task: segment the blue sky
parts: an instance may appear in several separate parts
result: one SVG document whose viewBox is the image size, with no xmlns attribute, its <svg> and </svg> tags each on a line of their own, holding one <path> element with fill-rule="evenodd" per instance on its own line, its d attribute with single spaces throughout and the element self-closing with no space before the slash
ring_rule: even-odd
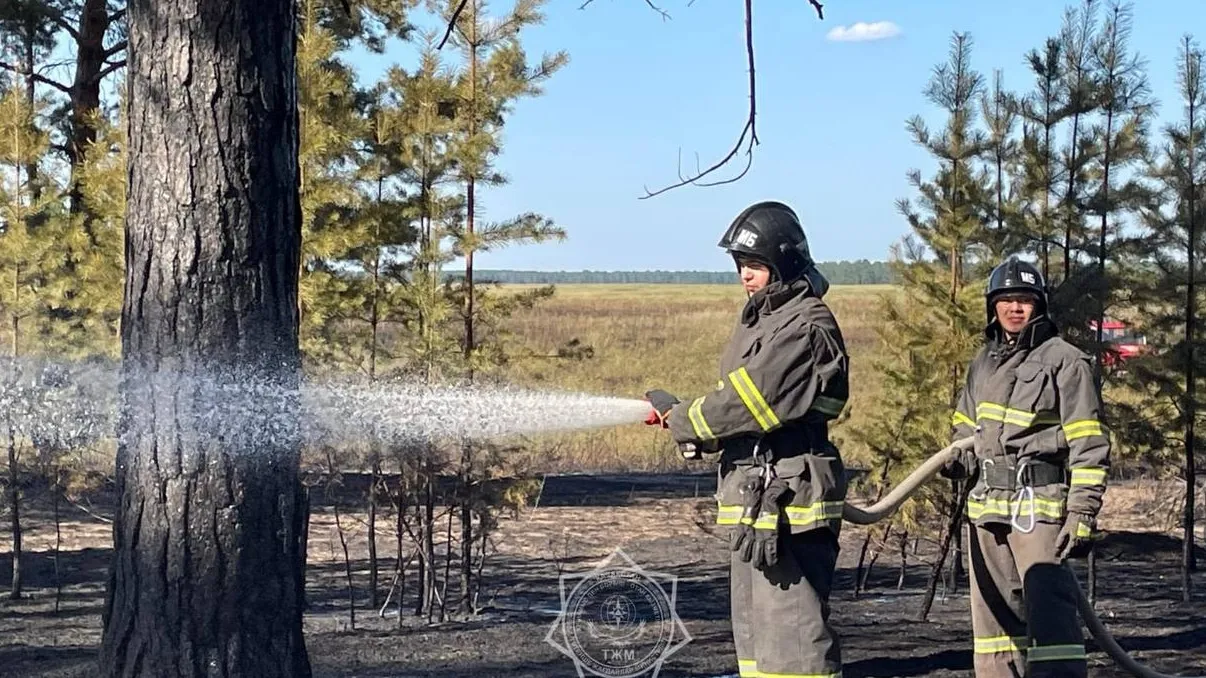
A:
<svg viewBox="0 0 1206 678">
<path fill-rule="evenodd" d="M 654 189 L 675 180 L 677 153 L 709 163 L 728 151 L 744 123 L 747 104 L 742 2 L 728 0 L 659 0 L 673 18 L 666 22 L 639 0 L 597 0 L 581 11 L 581 0 L 550 0 L 546 23 L 525 33 L 529 54 L 565 48 L 571 63 L 546 83 L 544 96 L 520 102 L 507 126 L 498 167 L 510 177 L 510 185 L 479 192 L 488 219 L 501 219 L 527 210 L 545 214 L 568 230 L 568 239 L 560 243 L 524 246 L 478 255 L 479 267 L 548 270 L 727 270 L 731 263 L 715 243 L 740 209 L 759 199 L 777 199 L 792 205 L 803 219 L 816 259 L 887 259 L 889 247 L 908 231 L 894 201 L 913 195 L 904 175 L 910 168 L 933 169 L 925 153 L 912 144 L 903 123 L 917 113 L 936 123 L 942 118 L 921 94 L 932 68 L 946 59 L 952 31 L 969 31 L 974 39 L 973 63 L 990 84 L 993 70 L 1002 68 L 1007 89 L 1029 90 L 1023 55 L 1058 31 L 1065 3 L 1054 0 L 977 1 L 827 0 L 822 22 L 805 0 L 754 2 L 759 140 L 752 170 L 739 183 L 708 188 L 686 187 L 642 201 L 643 185 Z M 1132 45 L 1147 61 L 1153 94 L 1161 101 L 1160 118 L 1180 116 L 1175 89 L 1175 58 L 1183 32 L 1199 27 L 1198 39 L 1206 44 L 1206 1 L 1160 0 L 1135 9 Z M 389 64 L 413 65 L 413 46 L 395 45 L 384 55 L 356 54 L 352 60 L 367 81 Z M 864 41 L 827 40 L 830 30 L 859 23 L 890 22 L 899 30 L 892 38 Z"/>
</svg>

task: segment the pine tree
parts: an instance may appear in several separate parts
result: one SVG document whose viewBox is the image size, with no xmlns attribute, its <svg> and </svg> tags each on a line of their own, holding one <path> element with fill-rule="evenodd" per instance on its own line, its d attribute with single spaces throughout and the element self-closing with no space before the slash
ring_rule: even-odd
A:
<svg viewBox="0 0 1206 678">
<path fill-rule="evenodd" d="M 1183 37 L 1177 68 L 1182 119 L 1165 127 L 1158 159 L 1149 167 L 1149 174 L 1158 192 L 1143 213 L 1144 237 L 1152 244 L 1153 254 L 1147 261 L 1154 265 L 1155 274 L 1136 294 L 1149 338 L 1168 349 L 1128 362 L 1130 382 L 1145 398 L 1135 407 L 1147 416 L 1133 418 L 1145 423 L 1146 444 L 1161 450 L 1171 438 L 1183 446 L 1183 472 L 1186 485 L 1183 513 L 1182 597 L 1187 602 L 1192 599 L 1192 573 L 1196 568 L 1194 548 L 1194 522 L 1197 437 L 1196 421 L 1203 408 L 1198 382 L 1206 371 L 1206 339 L 1197 316 L 1201 305 L 1201 257 L 1206 248 L 1206 116 L 1206 75 L 1203 71 L 1203 51 L 1190 36 Z"/>
<path fill-rule="evenodd" d="M 52 191 L 35 191 L 34 186 L 49 148 L 49 135 L 36 124 L 37 109 L 29 106 L 23 92 L 14 89 L 6 92 L 0 100 L 0 168 L 3 178 L 0 182 L 0 305 L 9 339 L 9 355 L 15 359 L 28 350 L 25 339 L 37 335 L 51 299 L 50 283 L 54 267 L 54 258 L 61 235 L 62 220 L 54 218 L 57 194 Z"/>
<path fill-rule="evenodd" d="M 48 218 L 53 208 L 53 192 L 34 190 L 49 143 L 47 133 L 36 124 L 38 110 L 29 103 L 24 91 L 14 88 L 0 94 L 0 315 L 9 339 L 7 348 L 9 376 L 1 386 L 8 468 L 7 484 L 13 543 L 13 564 L 10 597 L 17 600 L 22 594 L 21 568 L 22 542 L 20 472 L 19 410 L 26 401 L 18 380 L 19 359 L 28 349 L 23 339 L 35 333 L 47 305 L 47 279 L 55 246 L 53 219 Z"/>
<path fill-rule="evenodd" d="M 947 118 L 941 134 L 933 135 L 918 116 L 908 122 L 915 142 L 936 158 L 940 167 L 932 180 L 923 181 L 919 171 L 910 172 L 910 180 L 920 194 L 917 207 L 905 198 L 897 205 L 914 232 L 896 269 L 905 299 L 886 309 L 895 340 L 909 346 L 908 360 L 896 368 L 909 377 L 897 381 L 888 397 L 902 400 L 914 392 L 930 392 L 934 396 L 913 412 L 913 440 L 905 455 L 908 462 L 920 461 L 948 443 L 950 417 L 968 364 L 978 346 L 984 321 L 981 287 L 968 281 L 979 277 L 980 259 L 990 253 L 986 233 L 986 206 L 996 204 L 987 177 L 974 169 L 990 147 L 983 133 L 974 127 L 975 105 L 984 87 L 983 78 L 971 65 L 972 38 L 964 32 L 952 37 L 948 62 L 936 68 L 925 92 L 928 99 L 945 112 Z M 927 616 L 948 549 L 962 519 L 962 489 L 956 484 L 946 501 L 930 504 L 949 520 L 942 536 L 942 557 L 934 564 L 920 616 Z M 925 365 L 916 363 L 924 355 Z"/>
<path fill-rule="evenodd" d="M 981 93 L 980 106 L 984 125 L 987 131 L 986 171 L 990 174 L 991 200 L 987 214 L 990 231 L 985 236 L 994 260 L 1006 253 L 1016 251 L 1015 241 L 1019 223 L 1022 218 L 1022 198 L 1021 183 L 1015 180 L 1021 159 L 1019 143 L 1013 136 L 1019 118 L 1013 96 L 1005 90 L 1002 71 L 998 70 L 994 74 L 992 90 Z"/>
<path fill-rule="evenodd" d="M 463 344 L 465 379 L 472 384 L 484 357 L 479 351 L 478 325 L 484 310 L 502 311 L 506 306 L 480 304 L 473 271 L 476 252 L 529 242 L 540 242 L 552 238 L 564 238 L 565 232 L 537 214 L 527 214 L 502 223 L 480 224 L 478 218 L 481 201 L 478 189 L 504 185 L 507 178 L 493 169 L 494 160 L 501 150 L 501 131 L 512 103 L 520 97 L 540 95 L 540 83 L 553 75 L 569 60 L 564 51 L 544 56 L 536 66 L 529 66 L 518 36 L 524 29 L 544 22 L 540 9 L 546 0 L 518 0 L 508 14 L 498 18 L 488 17 L 486 0 L 468 0 L 454 23 L 453 37 L 465 60 L 456 82 L 458 128 L 451 150 L 465 188 L 465 215 L 463 226 L 453 230 L 453 253 L 464 257 L 465 275 L 459 285 L 451 288 L 455 301 L 459 297 L 464 329 Z M 472 573 L 473 517 L 476 501 L 474 488 L 479 487 L 491 470 L 474 456 L 475 444 L 462 442 L 459 468 L 461 536 L 460 613 L 469 613 L 472 606 Z M 460 0 L 455 0 L 444 7 L 445 18 L 451 22 Z"/>
<path fill-rule="evenodd" d="M 1096 140 L 1088 126 L 1087 117 L 1097 109 L 1093 68 L 1091 58 L 1096 35 L 1096 18 L 1097 0 L 1083 0 L 1078 9 L 1066 9 L 1059 38 L 1064 58 L 1060 87 L 1065 105 L 1065 114 L 1070 120 L 1067 142 L 1060 154 L 1060 164 L 1064 182 L 1058 203 L 1059 217 L 1063 232 L 1062 244 L 1063 262 L 1051 305 L 1056 308 L 1076 306 L 1083 293 L 1076 285 L 1064 285 L 1075 273 L 1075 253 L 1084 249 L 1084 205 L 1086 201 L 1087 168 L 1097 154 Z M 1057 280 L 1053 272 L 1047 284 L 1055 288 Z"/>
<path fill-rule="evenodd" d="M 1056 143 L 1056 135 L 1060 124 L 1072 114 L 1060 84 L 1064 77 L 1064 63 L 1063 44 L 1056 38 L 1047 38 L 1042 50 L 1031 50 L 1026 56 L 1026 62 L 1034 79 L 1034 89 L 1014 105 L 1023 122 L 1019 184 L 1024 206 L 1021 220 L 1013 226 L 1021 245 L 1035 250 L 1043 276 L 1048 281 L 1052 280 L 1051 249 L 1062 245 L 1056 211 L 1056 185 L 1059 180 L 1059 159 Z"/>
<path fill-rule="evenodd" d="M 297 67 L 299 95 L 298 110 L 301 137 L 299 157 L 303 239 L 300 292 L 303 353 L 309 362 L 324 366 L 346 366 L 350 359 L 342 352 L 345 322 L 356 315 L 357 296 L 341 264 L 353 258 L 353 249 L 363 243 L 364 235 L 355 213 L 360 199 L 352 180 L 358 163 L 356 143 L 365 134 L 366 122 L 358 109 L 354 78 L 351 69 L 337 57 L 340 40 L 321 24 L 321 0 L 304 0 L 300 4 Z"/>
<path fill-rule="evenodd" d="M 1134 171 L 1147 153 L 1146 137 L 1152 109 L 1143 61 L 1130 51 L 1131 7 L 1114 2 L 1105 18 L 1092 52 L 1100 121 L 1092 130 L 1102 149 L 1093 166 L 1092 183 L 1087 205 L 1091 228 L 1096 230 L 1094 242 L 1086 248 L 1092 263 L 1092 272 L 1085 275 L 1080 289 L 1088 292 L 1091 303 L 1078 306 L 1092 308 L 1096 331 L 1093 343 L 1098 372 L 1102 370 L 1104 320 L 1118 297 L 1127 286 L 1119 283 L 1128 275 L 1127 263 L 1133 259 L 1133 246 L 1141 245 L 1141 241 L 1127 241 L 1122 231 L 1128 217 L 1144 204 L 1149 194 Z M 1076 317 L 1065 308 L 1065 317 Z M 1076 327 L 1083 327 L 1088 323 L 1076 322 Z"/>
</svg>

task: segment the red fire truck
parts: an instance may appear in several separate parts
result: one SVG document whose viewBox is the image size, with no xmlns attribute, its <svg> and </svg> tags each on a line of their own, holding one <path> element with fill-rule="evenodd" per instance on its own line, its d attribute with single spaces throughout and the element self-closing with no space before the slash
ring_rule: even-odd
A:
<svg viewBox="0 0 1206 678">
<path fill-rule="evenodd" d="M 1109 366 L 1120 364 L 1147 351 L 1149 347 L 1146 336 L 1130 327 L 1126 323 L 1111 319 L 1106 319 L 1102 326 L 1102 341 L 1108 347 L 1102 358 L 1103 364 Z M 1097 321 L 1090 321 L 1090 329 L 1096 333 L 1097 327 Z"/>
</svg>

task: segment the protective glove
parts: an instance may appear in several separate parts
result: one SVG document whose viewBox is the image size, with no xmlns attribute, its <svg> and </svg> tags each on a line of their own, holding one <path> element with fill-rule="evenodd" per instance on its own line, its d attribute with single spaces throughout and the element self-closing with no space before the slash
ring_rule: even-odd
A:
<svg viewBox="0 0 1206 678">
<path fill-rule="evenodd" d="M 973 476 L 978 469 L 976 457 L 974 450 L 974 437 L 968 437 L 954 442 L 957 446 L 955 451 L 939 471 L 940 476 L 954 480 L 961 480 Z"/>
<path fill-rule="evenodd" d="M 680 403 L 679 399 L 664 390 L 657 389 L 646 392 L 645 397 L 651 404 L 652 410 L 644 422 L 649 425 L 659 425 L 665 428 L 669 427 L 667 418 L 671 410 L 675 405 Z"/>
<path fill-rule="evenodd" d="M 719 444 L 717 440 L 707 440 L 709 441 L 689 442 L 683 442 L 678 445 L 678 449 L 683 458 L 689 460 L 696 460 L 702 458 L 704 454 L 711 454 L 720 452 Z"/>
<path fill-rule="evenodd" d="M 759 509 L 758 525 L 755 530 L 752 564 L 758 569 L 769 569 L 778 563 L 778 542 L 780 510 L 785 496 L 790 488 L 786 481 L 781 478 L 774 478 L 763 491 Z"/>
<path fill-rule="evenodd" d="M 737 552 L 742 562 L 749 562 L 753 556 L 755 537 L 755 532 L 752 524 L 757 517 L 761 502 L 762 484 L 761 472 L 746 477 L 739 489 L 743 509 L 738 523 L 730 534 L 730 547 L 732 552 Z"/>
<path fill-rule="evenodd" d="M 1071 512 L 1067 516 L 1063 526 L 1057 536 L 1056 541 L 1056 554 L 1061 561 L 1070 558 L 1079 558 L 1084 556 L 1088 551 L 1094 536 L 1096 522 L 1094 517 L 1086 514 Z"/>
</svg>

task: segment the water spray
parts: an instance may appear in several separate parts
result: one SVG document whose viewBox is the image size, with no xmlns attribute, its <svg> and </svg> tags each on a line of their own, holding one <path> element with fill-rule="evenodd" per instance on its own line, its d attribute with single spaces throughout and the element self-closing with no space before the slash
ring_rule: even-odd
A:
<svg viewBox="0 0 1206 678">
<path fill-rule="evenodd" d="M 162 369 L 144 374 L 128 365 L 123 373 L 116 364 L 69 364 L 33 359 L 0 362 L 0 409 L 16 416 L 20 428 L 31 437 L 55 437 L 67 445 L 89 438 L 116 436 L 123 382 L 127 418 L 164 416 L 188 418 L 199 430 L 244 437 L 249 452 L 295 442 L 334 446 L 372 441 L 397 445 L 491 440 L 523 435 L 616 426 L 642 422 L 650 410 L 648 401 L 570 392 L 541 391 L 506 385 L 433 385 L 395 380 L 366 383 L 343 379 L 294 383 L 258 375 L 249 370 L 220 372 Z"/>
</svg>

